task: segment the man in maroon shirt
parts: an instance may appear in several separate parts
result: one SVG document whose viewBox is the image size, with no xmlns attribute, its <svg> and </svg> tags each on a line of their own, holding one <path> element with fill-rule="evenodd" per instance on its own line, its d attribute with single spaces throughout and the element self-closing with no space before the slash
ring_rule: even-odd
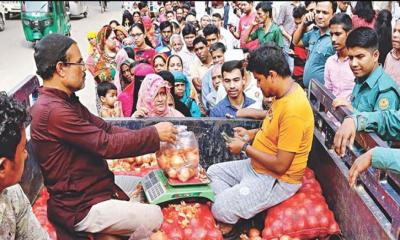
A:
<svg viewBox="0 0 400 240">
<path fill-rule="evenodd" d="M 113 174 L 108 168 L 105 158 L 113 159 L 146 154 L 157 151 L 161 141 L 174 142 L 176 138 L 176 128 L 170 123 L 161 123 L 138 130 L 131 130 L 114 126 L 93 115 L 80 102 L 74 93 L 83 88 L 85 80 L 85 72 L 86 68 L 79 49 L 75 41 L 68 37 L 57 34 L 50 34 L 37 43 L 34 55 L 37 68 L 37 74 L 43 78 L 43 86 L 39 90 L 39 98 L 32 108 L 31 138 L 33 153 L 40 165 L 44 179 L 44 183 L 50 194 L 50 198 L 48 202 L 48 216 L 50 220 L 56 227 L 59 239 L 77 239 L 87 233 L 98 235 L 128 236 L 132 235 L 133 239 L 146 239 L 161 226 L 162 215 L 159 206 L 128 201 L 129 198 L 122 189 L 115 184 Z"/>
</svg>

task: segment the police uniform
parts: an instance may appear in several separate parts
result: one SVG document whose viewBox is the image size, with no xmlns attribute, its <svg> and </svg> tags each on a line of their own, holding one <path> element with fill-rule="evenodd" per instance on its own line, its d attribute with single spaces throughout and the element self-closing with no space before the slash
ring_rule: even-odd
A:
<svg viewBox="0 0 400 240">
<path fill-rule="evenodd" d="M 353 108 L 355 112 L 368 112 L 388 110 L 398 110 L 400 103 L 400 92 L 398 86 L 390 76 L 384 72 L 383 68 L 380 66 L 372 72 L 365 81 L 361 82 L 357 81 L 353 89 L 351 101 Z"/>
<path fill-rule="evenodd" d="M 357 131 L 376 132 L 379 136 L 385 140 L 400 141 L 400 111 L 389 110 L 391 111 L 373 112 L 361 112 L 353 114 L 352 117 L 355 123 Z M 372 153 L 372 166 L 376 168 L 386 169 L 394 171 L 400 173 L 400 161 L 398 161 L 400 157 L 400 149 L 387 148 L 379 147 L 375 147 Z"/>
</svg>

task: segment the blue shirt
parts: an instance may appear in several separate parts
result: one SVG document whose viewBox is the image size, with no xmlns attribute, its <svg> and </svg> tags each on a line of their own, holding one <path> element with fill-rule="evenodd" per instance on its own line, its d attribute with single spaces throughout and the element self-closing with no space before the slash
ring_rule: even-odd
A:
<svg viewBox="0 0 400 240">
<path fill-rule="evenodd" d="M 207 111 L 209 110 L 207 104 L 207 98 L 206 98 L 209 93 L 211 93 L 213 88 L 212 83 L 211 69 L 209 69 L 205 74 L 203 77 L 202 82 L 201 96 L 202 100 L 203 106 Z"/>
<path fill-rule="evenodd" d="M 381 66 L 380 66 L 371 73 L 365 81 L 361 82 L 357 80 L 352 93 L 352 98 L 351 102 L 353 107 L 355 111 L 362 112 L 369 112 L 387 110 L 398 110 L 400 102 L 400 93 L 397 85 L 390 76 L 386 74 Z"/>
<path fill-rule="evenodd" d="M 233 106 L 231 104 L 228 98 L 228 96 L 227 96 L 219 102 L 212 110 L 211 108 L 210 117 L 226 117 L 226 114 L 229 114 L 235 117 L 238 110 Z M 252 99 L 248 97 L 244 94 L 244 102 L 242 108 L 246 108 L 255 103 L 255 100 Z"/>
<path fill-rule="evenodd" d="M 326 31 L 321 37 L 320 31 L 318 27 L 314 27 L 312 30 L 304 34 L 302 38 L 303 46 L 308 48 L 308 58 L 306 62 L 304 70 L 303 83 L 307 88 L 312 78 L 315 79 L 320 83 L 324 84 L 324 72 L 325 64 L 328 58 L 329 57 L 335 54 L 335 50 L 332 45 L 329 31 Z"/>
</svg>

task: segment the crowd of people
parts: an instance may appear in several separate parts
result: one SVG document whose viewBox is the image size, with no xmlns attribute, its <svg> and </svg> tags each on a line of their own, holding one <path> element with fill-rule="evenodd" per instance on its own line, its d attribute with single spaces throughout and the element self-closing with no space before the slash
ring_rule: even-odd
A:
<svg viewBox="0 0 400 240">
<path fill-rule="evenodd" d="M 38 100 L 30 110 L 32 120 L 30 129 L 32 152 L 39 163 L 50 198 L 48 202 L 48 218 L 55 225 L 59 239 L 78 239 L 89 234 L 104 239 L 121 236 L 129 236 L 133 239 L 148 239 L 161 225 L 163 218 L 159 206 L 129 201 L 129 194 L 139 180 L 135 177 L 113 176 L 104 160 L 142 155 L 157 151 L 161 141 L 175 143 L 177 130 L 171 123 L 165 122 L 137 130 L 131 130 L 113 126 L 101 119 L 105 117 L 189 117 L 244 118 L 263 119 L 260 129 L 235 128 L 235 135 L 226 145 L 232 154 L 245 154 L 248 159 L 214 164 L 207 171 L 216 197 L 211 210 L 226 238 L 234 232 L 234 226 L 242 218 L 248 219 L 292 196 L 300 187 L 312 145 L 314 122 L 312 108 L 304 90 L 315 80 L 323 84 L 335 97 L 333 107 L 346 106 L 353 114 L 341 124 L 335 138 L 335 151 L 341 155 L 354 142 L 355 131 L 376 131 L 385 140 L 399 139 L 400 75 L 396 69 L 400 66 L 400 20 L 392 21 L 392 9 L 374 9 L 371 1 L 358 1 L 354 6 L 347 1 L 291 1 L 281 5 L 278 12 L 273 2 L 232 1 L 208 14 L 199 17 L 191 4 L 178 1 L 164 1 L 157 14 L 150 13 L 149 6 L 143 1 L 123 13 L 121 22 L 112 20 L 98 31 L 87 34 L 89 56 L 85 62 L 74 39 L 56 34 L 47 35 L 35 47 L 35 60 L 38 74 L 43 80 Z M 24 124 L 29 116 L 22 107 L 4 94 L 0 94 L 0 108 L 5 114 L 0 114 L 0 189 L 2 193 L 0 201 L 7 204 L 7 226 L 16 226 L 0 233 L 9 236 L 23 236 L 32 235 L 32 239 L 46 239 L 46 233 L 41 230 L 26 204 L 26 198 L 19 187 L 9 187 L 19 181 L 26 157 Z M 357 158 L 351 170 L 350 181 L 354 184 L 356 176 L 370 166 L 400 171 L 398 150 L 375 148 Z M 87 69 L 96 81 L 98 117 L 88 111 L 74 94 L 84 86 Z M 18 209 L 17 218 L 11 209 Z M 19 195 L 19 202 L 11 199 Z"/>
</svg>

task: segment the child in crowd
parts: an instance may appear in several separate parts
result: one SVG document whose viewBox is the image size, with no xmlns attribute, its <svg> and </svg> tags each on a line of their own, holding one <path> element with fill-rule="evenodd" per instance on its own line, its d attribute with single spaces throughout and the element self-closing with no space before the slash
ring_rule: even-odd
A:
<svg viewBox="0 0 400 240">
<path fill-rule="evenodd" d="M 103 82 L 97 85 L 97 93 L 100 99 L 101 103 L 100 117 L 123 117 L 121 106 L 117 100 L 117 88 L 113 83 L 109 82 Z"/>
</svg>

